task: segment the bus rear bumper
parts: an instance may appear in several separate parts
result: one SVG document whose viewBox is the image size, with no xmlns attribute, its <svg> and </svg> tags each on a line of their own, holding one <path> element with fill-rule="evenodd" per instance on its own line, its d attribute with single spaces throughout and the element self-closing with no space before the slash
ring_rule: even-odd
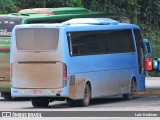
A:
<svg viewBox="0 0 160 120">
<path fill-rule="evenodd" d="M 55 89 L 29 89 L 15 88 L 11 87 L 11 95 L 13 98 L 20 97 L 31 97 L 29 98 L 34 97 L 68 97 L 68 93 L 67 89 L 63 88 Z"/>
</svg>

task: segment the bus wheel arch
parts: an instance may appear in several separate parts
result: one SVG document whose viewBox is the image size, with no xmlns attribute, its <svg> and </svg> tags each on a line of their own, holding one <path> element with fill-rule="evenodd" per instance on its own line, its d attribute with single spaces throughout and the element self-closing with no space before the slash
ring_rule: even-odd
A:
<svg viewBox="0 0 160 120">
<path fill-rule="evenodd" d="M 89 105 L 92 95 L 91 83 L 88 81 L 87 80 L 84 86 L 84 94 L 82 99 L 77 101 L 79 102 L 78 103 L 80 107 L 84 107 Z"/>
<path fill-rule="evenodd" d="M 138 91 L 137 90 L 137 80 L 135 76 L 133 76 L 131 80 L 132 83 L 132 79 L 134 81 L 135 85 L 135 91 L 134 92 Z"/>
<path fill-rule="evenodd" d="M 129 88 L 129 93 L 125 94 L 123 94 L 123 98 L 126 100 L 130 100 L 134 99 L 134 95 L 137 89 L 137 83 L 136 78 L 134 75 L 130 81 Z"/>
<path fill-rule="evenodd" d="M 85 84 L 86 85 L 87 84 L 89 86 L 91 94 L 91 99 L 92 97 L 92 88 L 91 83 L 88 79 Z M 85 86 L 84 85 L 84 87 L 85 87 Z"/>
</svg>

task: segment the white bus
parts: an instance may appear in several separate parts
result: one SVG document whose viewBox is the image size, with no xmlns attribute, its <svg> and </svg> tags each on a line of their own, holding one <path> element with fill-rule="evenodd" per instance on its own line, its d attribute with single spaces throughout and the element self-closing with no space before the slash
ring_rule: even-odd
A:
<svg viewBox="0 0 160 120">
<path fill-rule="evenodd" d="M 105 18 L 80 18 L 78 19 L 74 19 L 58 24 L 38 24 L 18 25 L 12 30 L 10 63 L 11 65 L 11 93 L 12 97 L 30 97 L 34 107 L 41 107 L 48 106 L 50 102 L 57 100 L 66 100 L 67 102 L 76 103 L 80 106 L 85 106 L 89 105 L 91 99 L 96 98 L 114 95 L 123 95 L 124 99 L 133 99 L 135 91 L 145 91 L 145 81 L 144 46 L 140 28 L 138 26 L 131 24 L 120 23 L 114 20 Z"/>
</svg>

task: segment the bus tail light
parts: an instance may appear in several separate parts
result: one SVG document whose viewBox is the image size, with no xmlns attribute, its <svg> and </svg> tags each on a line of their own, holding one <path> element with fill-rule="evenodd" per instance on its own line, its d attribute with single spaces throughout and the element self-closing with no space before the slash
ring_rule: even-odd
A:
<svg viewBox="0 0 160 120">
<path fill-rule="evenodd" d="M 8 21 L 4 21 L 4 24 L 8 24 L 10 22 Z"/>
<path fill-rule="evenodd" d="M 66 64 L 63 63 L 63 86 L 64 88 L 67 84 L 67 68 Z"/>
<path fill-rule="evenodd" d="M 146 66 L 146 70 L 149 70 L 147 71 L 152 70 L 152 59 L 150 58 L 146 58 L 145 62 Z"/>
</svg>

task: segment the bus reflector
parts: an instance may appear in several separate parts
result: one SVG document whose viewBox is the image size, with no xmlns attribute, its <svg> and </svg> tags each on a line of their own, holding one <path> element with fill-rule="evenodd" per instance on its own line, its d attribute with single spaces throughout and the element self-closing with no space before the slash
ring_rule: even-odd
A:
<svg viewBox="0 0 160 120">
<path fill-rule="evenodd" d="M 54 90 L 50 90 L 47 92 L 52 93 L 54 92 Z"/>
<path fill-rule="evenodd" d="M 70 81 L 68 82 L 70 82 L 70 86 L 75 85 L 75 75 L 71 75 L 70 77 Z"/>
<path fill-rule="evenodd" d="M 17 91 L 12 91 L 15 92 L 19 92 Z"/>
<path fill-rule="evenodd" d="M 150 58 L 146 58 L 145 65 L 146 63 L 146 70 L 149 70 L 147 71 L 152 70 L 152 59 Z"/>
</svg>

